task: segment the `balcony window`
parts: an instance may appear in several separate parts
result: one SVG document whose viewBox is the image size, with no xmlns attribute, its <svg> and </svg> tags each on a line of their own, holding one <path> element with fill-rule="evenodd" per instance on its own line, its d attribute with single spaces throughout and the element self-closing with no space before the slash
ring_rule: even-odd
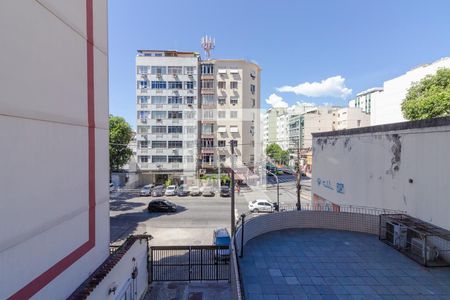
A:
<svg viewBox="0 0 450 300">
<path fill-rule="evenodd" d="M 168 141 L 168 148 L 182 148 L 183 146 L 183 142 L 181 141 Z"/>
<path fill-rule="evenodd" d="M 186 76 L 187 75 L 194 75 L 195 73 L 196 67 L 192 66 L 185 66 L 184 68 Z"/>
<path fill-rule="evenodd" d="M 181 66 L 168 66 L 168 74 L 173 75 L 177 75 L 182 74 L 183 67 Z"/>
<path fill-rule="evenodd" d="M 193 156 L 185 156 L 184 159 L 186 163 L 193 163 L 194 161 L 194 160 Z"/>
<path fill-rule="evenodd" d="M 165 89 L 167 88 L 167 84 L 166 81 L 152 81 L 152 85 L 151 88 L 154 89 Z"/>
<path fill-rule="evenodd" d="M 212 138 L 203 138 L 201 139 L 202 147 L 214 147 L 214 139 Z"/>
<path fill-rule="evenodd" d="M 193 96 L 186 96 L 185 98 L 186 104 L 190 105 L 194 104 L 195 100 L 195 97 Z"/>
<path fill-rule="evenodd" d="M 167 142 L 165 141 L 152 141 L 152 148 L 167 148 Z"/>
<path fill-rule="evenodd" d="M 214 100 L 214 95 L 202 95 L 202 103 L 200 104 L 205 105 L 213 105 L 215 103 Z"/>
<path fill-rule="evenodd" d="M 202 162 L 205 163 L 210 164 L 208 163 L 213 163 L 214 161 L 214 156 L 212 155 L 204 155 L 206 154 L 202 155 Z"/>
<path fill-rule="evenodd" d="M 185 146 L 183 146 L 187 149 L 193 149 L 195 146 L 195 141 L 185 141 Z"/>
<path fill-rule="evenodd" d="M 167 112 L 165 111 L 152 111 L 151 114 L 152 119 L 165 119 L 167 115 Z"/>
<path fill-rule="evenodd" d="M 168 156 L 168 162 L 171 163 L 182 163 L 183 161 L 183 157 L 181 156 L 176 155 L 178 156 Z"/>
<path fill-rule="evenodd" d="M 182 82 L 180 81 L 169 81 L 168 84 L 168 88 L 171 89 L 182 89 Z"/>
<path fill-rule="evenodd" d="M 214 65 L 212 64 L 202 64 L 201 69 L 201 73 L 204 74 L 208 75 L 209 74 L 213 74 L 214 72 Z"/>
<path fill-rule="evenodd" d="M 182 130 L 182 126 L 168 126 L 168 133 L 182 133 L 183 129 Z"/>
<path fill-rule="evenodd" d="M 138 119 L 147 119 L 149 114 L 149 111 L 138 111 Z"/>
<path fill-rule="evenodd" d="M 236 81 L 231 81 L 230 84 L 230 89 L 237 89 L 238 87 L 238 82 Z"/>
<path fill-rule="evenodd" d="M 137 99 L 137 103 L 140 104 L 147 104 L 149 99 L 149 96 L 138 96 Z"/>
<path fill-rule="evenodd" d="M 144 81 L 146 80 L 142 81 L 138 81 L 137 84 L 137 88 L 140 89 L 147 89 L 148 87 L 148 81 Z"/>
<path fill-rule="evenodd" d="M 219 81 L 218 84 L 218 88 L 221 89 L 225 89 L 226 87 L 226 82 L 224 81 Z"/>
<path fill-rule="evenodd" d="M 203 119 L 206 120 L 214 120 L 214 110 L 203 110 Z"/>
<path fill-rule="evenodd" d="M 155 155 L 153 156 L 152 157 L 152 163 L 163 163 L 167 162 L 167 156 Z"/>
<path fill-rule="evenodd" d="M 185 129 L 185 133 L 188 134 L 197 134 L 197 127 L 195 126 L 186 126 L 184 127 Z"/>
<path fill-rule="evenodd" d="M 213 124 L 203 124 L 202 127 L 202 133 L 207 134 L 213 134 L 214 132 L 214 128 Z"/>
<path fill-rule="evenodd" d="M 147 134 L 149 131 L 149 127 L 147 126 L 138 126 L 137 128 L 137 132 L 140 134 Z"/>
<path fill-rule="evenodd" d="M 226 147 L 226 141 L 224 140 L 219 140 L 218 143 L 218 147 Z"/>
<path fill-rule="evenodd" d="M 181 119 L 183 118 L 183 114 L 182 111 L 168 111 L 168 118 L 171 119 Z"/>
<path fill-rule="evenodd" d="M 185 89 L 194 89 L 195 87 L 195 82 L 193 81 L 186 81 L 185 84 Z"/>
<path fill-rule="evenodd" d="M 151 74 L 157 75 L 161 75 L 166 74 L 166 70 L 167 70 L 165 66 L 152 66 L 151 69 Z"/>
<path fill-rule="evenodd" d="M 184 111 L 184 118 L 187 119 L 195 119 L 196 115 L 196 112 L 194 111 Z"/>
<path fill-rule="evenodd" d="M 167 103 L 167 99 L 166 96 L 151 96 L 151 104 L 160 105 L 166 104 Z"/>
<path fill-rule="evenodd" d="M 149 158 L 148 156 L 140 156 L 139 159 L 140 162 L 143 163 L 147 163 Z"/>
<path fill-rule="evenodd" d="M 165 126 L 152 126 L 152 133 L 157 134 L 163 134 L 167 133 L 167 127 Z"/>
<path fill-rule="evenodd" d="M 202 80 L 201 83 L 201 88 L 204 89 L 213 89 L 214 87 L 214 80 Z"/>
<path fill-rule="evenodd" d="M 139 141 L 139 148 L 148 148 L 148 141 Z"/>
<path fill-rule="evenodd" d="M 137 74 L 148 74 L 148 71 L 149 67 L 147 66 L 137 66 Z"/>
</svg>

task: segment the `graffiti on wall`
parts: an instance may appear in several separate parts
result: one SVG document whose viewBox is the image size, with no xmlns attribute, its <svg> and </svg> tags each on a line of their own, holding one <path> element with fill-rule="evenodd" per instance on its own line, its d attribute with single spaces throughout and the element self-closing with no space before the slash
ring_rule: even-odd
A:
<svg viewBox="0 0 450 300">
<path fill-rule="evenodd" d="M 345 187 L 344 183 L 340 182 L 336 182 L 336 184 L 334 185 L 330 179 L 327 179 L 317 178 L 317 184 L 320 188 L 321 187 L 331 190 L 336 190 L 337 193 L 344 194 L 345 192 Z M 335 188 L 333 187 L 335 186 Z"/>
</svg>

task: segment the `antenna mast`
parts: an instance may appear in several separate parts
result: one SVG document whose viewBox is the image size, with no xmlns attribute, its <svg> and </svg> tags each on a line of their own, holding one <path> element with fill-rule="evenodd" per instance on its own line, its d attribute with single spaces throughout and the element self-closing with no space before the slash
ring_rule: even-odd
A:
<svg viewBox="0 0 450 300">
<path fill-rule="evenodd" d="M 206 34 L 205 36 L 201 38 L 201 45 L 204 50 L 208 60 L 209 59 L 211 58 L 211 49 L 212 51 L 215 47 L 215 38 L 209 37 Z"/>
</svg>

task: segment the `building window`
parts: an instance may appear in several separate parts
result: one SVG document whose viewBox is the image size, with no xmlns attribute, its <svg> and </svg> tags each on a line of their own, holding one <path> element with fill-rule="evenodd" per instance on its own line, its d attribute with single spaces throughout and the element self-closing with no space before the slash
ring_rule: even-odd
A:
<svg viewBox="0 0 450 300">
<path fill-rule="evenodd" d="M 236 119 L 238 116 L 238 112 L 236 111 L 230 111 L 230 119 Z"/>
<path fill-rule="evenodd" d="M 182 89 L 182 82 L 180 81 L 169 81 L 168 84 L 168 88 L 171 89 Z"/>
<path fill-rule="evenodd" d="M 168 104 L 182 104 L 183 100 L 182 102 L 182 97 L 180 96 L 168 96 Z"/>
<path fill-rule="evenodd" d="M 256 105 L 256 100 L 254 99 L 252 99 L 252 107 L 255 107 Z"/>
<path fill-rule="evenodd" d="M 193 163 L 194 161 L 193 156 L 185 156 L 184 158 L 186 163 Z"/>
<path fill-rule="evenodd" d="M 148 102 L 149 96 L 138 96 L 137 99 L 137 103 L 140 104 L 147 104 Z"/>
<path fill-rule="evenodd" d="M 168 133 L 182 133 L 182 126 L 168 126 Z"/>
<path fill-rule="evenodd" d="M 225 119 L 226 117 L 226 111 L 218 111 L 218 118 L 221 119 Z"/>
<path fill-rule="evenodd" d="M 195 98 L 194 96 L 186 96 L 185 98 L 186 104 L 189 104 L 187 105 L 192 104 L 190 105 L 194 104 Z"/>
<path fill-rule="evenodd" d="M 163 133 L 167 133 L 167 127 L 165 126 L 152 126 L 152 133 L 160 134 Z"/>
<path fill-rule="evenodd" d="M 148 158 L 150 157 L 147 156 L 140 156 L 140 159 L 139 159 L 141 163 L 147 163 L 148 162 Z"/>
<path fill-rule="evenodd" d="M 149 127 L 147 126 L 138 126 L 137 128 L 137 132 L 141 134 L 147 134 L 149 131 Z"/>
<path fill-rule="evenodd" d="M 201 138 L 202 147 L 214 147 L 214 139 L 212 138 L 203 138 L 202 140 Z"/>
<path fill-rule="evenodd" d="M 173 75 L 183 74 L 182 73 L 183 67 L 181 66 L 168 66 L 168 74 Z"/>
<path fill-rule="evenodd" d="M 202 157 L 202 162 L 205 163 L 213 163 L 214 161 L 214 156 L 212 155 L 207 154 L 203 154 Z"/>
<path fill-rule="evenodd" d="M 213 105 L 214 103 L 214 95 L 202 95 L 202 105 Z"/>
<path fill-rule="evenodd" d="M 231 81 L 230 84 L 230 89 L 237 89 L 238 87 L 238 82 L 236 81 Z"/>
<path fill-rule="evenodd" d="M 183 117 L 182 111 L 168 111 L 168 118 L 171 119 L 182 119 Z"/>
<path fill-rule="evenodd" d="M 149 114 L 149 111 L 138 111 L 138 119 L 147 119 Z"/>
<path fill-rule="evenodd" d="M 147 89 L 148 87 L 148 81 L 139 81 L 137 82 L 138 88 L 139 89 Z"/>
<path fill-rule="evenodd" d="M 164 104 L 168 103 L 166 101 L 166 96 L 151 96 L 151 104 L 155 104 L 156 105 L 160 104 Z"/>
<path fill-rule="evenodd" d="M 201 73 L 204 74 L 213 74 L 214 72 L 214 65 L 212 64 L 202 64 L 201 69 Z"/>
<path fill-rule="evenodd" d="M 167 148 L 167 142 L 165 141 L 152 141 L 152 148 Z"/>
<path fill-rule="evenodd" d="M 213 134 L 214 132 L 214 125 L 212 124 L 203 124 L 202 127 L 202 133 L 207 134 Z"/>
<path fill-rule="evenodd" d="M 139 141 L 139 147 L 142 148 L 148 148 L 148 141 Z"/>
<path fill-rule="evenodd" d="M 196 112 L 194 111 L 184 111 L 184 119 L 194 119 L 196 115 Z"/>
<path fill-rule="evenodd" d="M 231 97 L 230 100 L 230 104 L 233 104 L 234 105 L 238 103 L 238 98 L 236 97 Z"/>
<path fill-rule="evenodd" d="M 151 118 L 154 119 L 165 119 L 167 114 L 167 112 L 165 111 L 152 111 L 151 114 Z"/>
<path fill-rule="evenodd" d="M 183 146 L 187 149 L 193 149 L 195 146 L 195 141 L 185 141 L 185 146 Z"/>
<path fill-rule="evenodd" d="M 197 134 L 197 127 L 195 126 L 185 126 L 185 133 L 188 134 Z"/>
<path fill-rule="evenodd" d="M 196 68 L 193 66 L 185 66 L 184 68 L 186 76 L 187 75 L 194 75 L 195 71 Z"/>
<path fill-rule="evenodd" d="M 152 66 L 151 69 L 151 74 L 158 75 L 166 74 L 166 67 L 164 66 Z"/>
<path fill-rule="evenodd" d="M 218 143 L 218 147 L 226 147 L 226 141 L 224 140 L 219 140 Z"/>
<path fill-rule="evenodd" d="M 204 89 L 213 89 L 214 87 L 214 80 L 206 79 L 208 80 L 201 80 L 201 88 Z"/>
<path fill-rule="evenodd" d="M 255 85 L 251 84 L 250 86 L 250 90 L 252 94 L 255 94 L 256 89 Z"/>
<path fill-rule="evenodd" d="M 154 155 L 156 156 L 152 156 L 152 163 L 163 163 L 167 162 L 167 156 Z"/>
<path fill-rule="evenodd" d="M 218 84 L 218 88 L 221 89 L 225 89 L 226 87 L 226 82 L 224 81 L 219 81 Z"/>
<path fill-rule="evenodd" d="M 182 148 L 183 146 L 183 145 L 182 141 L 168 141 L 168 148 Z"/>
<path fill-rule="evenodd" d="M 225 162 L 226 160 L 226 155 L 221 155 L 219 156 L 220 162 Z"/>
<path fill-rule="evenodd" d="M 220 97 L 218 98 L 218 102 L 221 106 L 222 105 L 226 104 L 226 98 L 224 97 Z"/>
<path fill-rule="evenodd" d="M 360 127 L 361 125 L 361 120 L 357 120 L 357 127 Z"/>
<path fill-rule="evenodd" d="M 167 84 L 166 81 L 152 81 L 152 85 L 151 88 L 154 89 L 165 89 L 167 88 Z"/>
<path fill-rule="evenodd" d="M 140 74 L 148 74 L 148 66 L 137 66 L 137 73 Z"/>
<path fill-rule="evenodd" d="M 171 163 L 182 163 L 183 161 L 183 160 L 182 156 L 168 156 L 168 162 Z"/>
<path fill-rule="evenodd" d="M 193 81 L 188 81 L 186 82 L 185 83 L 185 89 L 194 89 L 195 87 L 195 82 Z"/>
<path fill-rule="evenodd" d="M 206 120 L 213 120 L 214 118 L 214 111 L 212 110 L 203 110 L 203 119 Z"/>
</svg>

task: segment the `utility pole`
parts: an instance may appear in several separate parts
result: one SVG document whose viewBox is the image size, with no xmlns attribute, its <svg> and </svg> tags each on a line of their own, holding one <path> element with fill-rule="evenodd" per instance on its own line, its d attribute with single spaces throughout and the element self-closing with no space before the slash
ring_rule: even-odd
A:
<svg viewBox="0 0 450 300">
<path fill-rule="evenodd" d="M 301 179 L 302 173 L 300 167 L 300 136 L 299 136 L 297 144 L 297 159 L 296 163 L 297 167 L 297 210 L 301 210 Z"/>
<path fill-rule="evenodd" d="M 231 151 L 231 235 L 233 236 L 235 233 L 235 175 L 234 171 L 235 167 L 235 151 L 234 146 L 235 148 L 235 141 L 231 139 L 230 143 Z"/>
</svg>

